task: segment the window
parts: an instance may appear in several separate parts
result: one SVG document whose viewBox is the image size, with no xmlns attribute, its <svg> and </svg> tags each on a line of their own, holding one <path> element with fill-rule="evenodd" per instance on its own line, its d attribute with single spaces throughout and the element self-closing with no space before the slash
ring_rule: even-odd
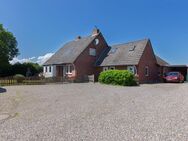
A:
<svg viewBox="0 0 188 141">
<path fill-rule="evenodd" d="M 66 72 L 66 74 L 72 74 L 73 68 L 73 66 L 71 65 L 67 65 L 65 66 Z"/>
<path fill-rule="evenodd" d="M 145 76 L 149 76 L 149 67 L 147 65 L 145 68 Z"/>
<path fill-rule="evenodd" d="M 134 51 L 136 47 L 135 44 L 134 46 L 130 46 L 129 51 Z"/>
<path fill-rule="evenodd" d="M 108 53 L 110 54 L 114 54 L 116 52 L 117 48 L 111 48 L 110 52 Z"/>
<path fill-rule="evenodd" d="M 94 56 L 96 56 L 96 49 L 92 48 L 90 48 L 89 51 L 89 55 Z"/>
<path fill-rule="evenodd" d="M 103 71 L 111 70 L 115 70 L 115 67 L 113 66 L 109 67 L 103 67 Z"/>
<path fill-rule="evenodd" d="M 95 39 L 95 45 L 98 45 L 99 43 L 99 39 Z"/>
<path fill-rule="evenodd" d="M 161 72 L 159 70 L 158 72 L 158 76 L 161 76 Z"/>
<path fill-rule="evenodd" d="M 51 66 L 49 66 L 49 72 L 51 72 Z"/>
<path fill-rule="evenodd" d="M 137 74 L 137 71 L 136 66 L 129 66 L 128 65 L 127 70 L 134 74 Z"/>
<path fill-rule="evenodd" d="M 109 67 L 110 70 L 115 70 L 115 69 L 114 65 L 113 67 Z"/>
<path fill-rule="evenodd" d="M 45 72 L 47 72 L 47 65 L 45 68 Z"/>
<path fill-rule="evenodd" d="M 103 71 L 107 71 L 108 69 L 108 67 L 103 67 Z"/>
</svg>

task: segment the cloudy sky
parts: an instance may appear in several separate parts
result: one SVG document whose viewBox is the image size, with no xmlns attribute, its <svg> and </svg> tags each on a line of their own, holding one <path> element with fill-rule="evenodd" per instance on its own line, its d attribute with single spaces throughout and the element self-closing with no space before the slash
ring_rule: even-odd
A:
<svg viewBox="0 0 188 141">
<path fill-rule="evenodd" d="M 12 64 L 14 64 L 18 62 L 20 63 L 31 62 L 37 63 L 41 65 L 47 61 L 54 53 L 48 53 L 42 56 L 35 57 L 25 58 L 20 59 L 17 57 L 16 57 L 11 61 L 9 62 Z"/>
<path fill-rule="evenodd" d="M 102 0 L 97 0 L 93 1 L 87 0 L 1 0 L 0 9 L 0 21 L 9 31 L 13 32 L 17 39 L 20 52 L 19 56 L 13 60 L 13 62 L 20 61 L 20 62 L 29 61 L 33 61 L 41 63 L 55 52 L 66 42 L 75 39 L 78 35 L 85 36 L 90 34 L 95 25 L 102 31 L 107 41 L 111 45 L 146 38 L 150 38 L 152 42 L 155 53 L 173 64 L 188 64 L 188 27 L 187 29 L 188 21 L 188 7 L 187 9 L 188 1 L 186 0 L 112 0 L 108 1 Z"/>
</svg>

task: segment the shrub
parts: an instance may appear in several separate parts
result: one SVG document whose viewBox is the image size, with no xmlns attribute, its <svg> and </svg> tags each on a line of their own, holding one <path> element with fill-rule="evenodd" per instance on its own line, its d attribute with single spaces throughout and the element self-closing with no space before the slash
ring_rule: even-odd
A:
<svg viewBox="0 0 188 141">
<path fill-rule="evenodd" d="M 15 74 L 13 78 L 18 82 L 16 83 L 22 83 L 25 78 L 25 76 L 21 74 L 16 74 L 16 76 Z"/>
<path fill-rule="evenodd" d="M 129 71 L 127 70 L 109 70 L 107 71 L 101 72 L 99 76 L 99 81 L 100 83 L 109 84 L 115 85 L 128 86 L 133 86 L 137 85 L 134 75 Z"/>
</svg>

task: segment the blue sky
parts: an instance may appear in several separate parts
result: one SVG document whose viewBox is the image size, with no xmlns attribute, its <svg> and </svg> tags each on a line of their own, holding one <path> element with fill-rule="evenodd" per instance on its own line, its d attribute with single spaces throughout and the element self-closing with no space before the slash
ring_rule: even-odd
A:
<svg viewBox="0 0 188 141">
<path fill-rule="evenodd" d="M 19 59 L 25 59 L 35 57 L 42 56 L 48 53 L 52 53 L 58 50 L 64 43 L 73 39 L 78 35 L 85 36 L 90 34 L 95 25 L 101 30 L 107 41 L 110 45 L 120 43 L 146 38 L 150 38 L 152 42 L 155 53 L 173 64 L 188 64 L 188 7 L 188 1 L 184 0 L 107 0 L 97 0 L 93 1 L 89 0 L 29 0 L 1 0 L 0 5 L 0 22 L 10 31 L 14 33 L 18 40 L 20 53 Z"/>
</svg>

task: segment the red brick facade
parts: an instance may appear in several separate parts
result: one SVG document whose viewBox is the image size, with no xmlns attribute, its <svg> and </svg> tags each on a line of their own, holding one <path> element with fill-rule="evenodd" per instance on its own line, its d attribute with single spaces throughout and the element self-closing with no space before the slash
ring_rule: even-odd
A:
<svg viewBox="0 0 188 141">
<path fill-rule="evenodd" d="M 97 35 L 95 39 L 98 39 L 99 41 L 99 42 L 96 46 L 95 41 L 95 40 L 89 45 L 88 46 L 80 55 L 76 60 L 74 63 L 76 72 L 76 79 L 81 80 L 83 80 L 85 76 L 90 75 L 96 74 L 96 70 L 95 63 L 98 58 L 101 54 L 103 50 L 105 50 L 108 46 L 102 34 L 100 33 L 101 34 Z M 96 56 L 93 56 L 89 55 L 89 49 L 92 48 L 96 49 Z"/>
<path fill-rule="evenodd" d="M 83 51 L 74 63 L 76 72 L 76 79 L 83 80 L 84 78 L 84 76 L 96 74 L 95 75 L 96 81 L 98 77 L 100 72 L 103 71 L 103 67 L 95 67 L 94 64 L 96 61 L 96 60 L 104 49 L 108 47 L 108 46 L 102 34 L 100 34 L 95 38 L 99 39 L 99 44 L 97 45 L 93 42 Z M 147 44 L 143 54 L 138 65 L 136 65 L 137 71 L 137 73 L 139 77 L 139 82 L 142 83 L 151 83 L 160 81 L 160 74 L 159 72 L 160 68 L 157 64 L 157 63 L 154 52 L 151 45 L 150 40 Z M 90 56 L 89 53 L 89 48 L 95 48 L 97 53 L 96 52 L 96 56 Z M 127 66 L 115 66 L 115 69 L 122 70 L 126 70 L 127 68 Z M 148 75 L 145 74 L 146 68 L 147 66 L 148 68 Z"/>
<path fill-rule="evenodd" d="M 140 83 L 146 83 L 157 82 L 159 79 L 158 69 L 159 69 L 157 65 L 157 63 L 153 49 L 151 44 L 149 40 L 149 42 L 147 44 L 143 54 L 137 67 L 137 71 L 139 76 L 139 79 Z M 145 74 L 145 70 L 147 66 L 148 68 L 149 75 L 147 77 Z"/>
<path fill-rule="evenodd" d="M 99 74 L 103 71 L 103 67 L 107 65 L 106 64 L 101 67 L 96 65 L 97 60 L 101 60 L 103 59 L 98 59 L 106 53 L 104 53 L 107 49 L 107 51 L 111 49 L 111 47 L 109 47 L 102 34 L 98 29 L 95 29 L 92 34 L 92 39 L 83 51 L 81 50 L 80 52 L 74 61 L 70 63 L 66 63 L 62 64 L 56 66 L 56 77 L 66 77 L 77 80 L 82 81 L 86 79 L 88 75 L 94 75 L 95 77 L 95 81 L 97 81 Z M 122 70 L 131 69 L 130 72 L 134 67 L 134 73 L 138 75 L 140 84 L 141 83 L 150 83 L 157 82 L 162 80 L 161 76 L 163 75 L 163 69 L 157 62 L 150 40 L 145 40 L 146 42 L 146 46 L 144 43 L 144 48 L 141 52 L 137 52 L 137 54 L 141 54 L 141 56 L 137 63 L 135 63 L 128 65 L 117 65 L 120 63 L 116 63 L 116 66 L 107 66 L 109 67 L 115 67 L 115 69 Z M 95 55 L 91 55 L 90 53 L 90 49 L 95 49 Z M 120 57 L 125 56 L 124 52 L 123 54 L 117 56 L 116 58 Z M 82 39 L 80 36 L 76 39 L 82 41 Z M 62 69 L 67 67 L 68 64 L 68 69 Z M 117 58 L 115 62 L 119 61 L 118 60 Z M 70 66 L 71 64 L 71 68 L 70 70 Z M 132 59 L 134 59 L 133 56 Z M 105 55 L 104 58 L 106 57 Z"/>
</svg>

